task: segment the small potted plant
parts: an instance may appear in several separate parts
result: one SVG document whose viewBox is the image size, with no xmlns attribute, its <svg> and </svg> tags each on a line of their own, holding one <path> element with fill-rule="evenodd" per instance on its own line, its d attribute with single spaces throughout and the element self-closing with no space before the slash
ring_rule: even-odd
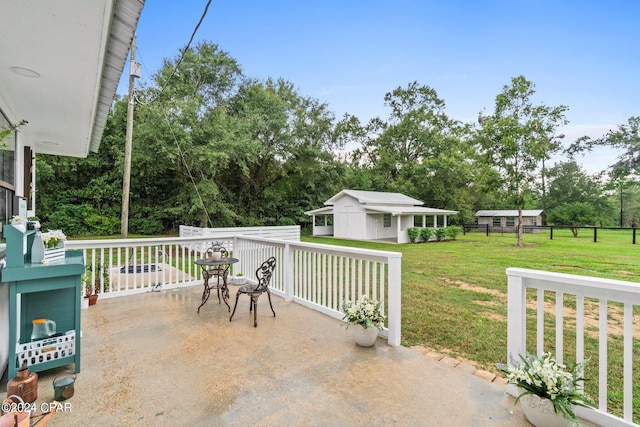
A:
<svg viewBox="0 0 640 427">
<path fill-rule="evenodd" d="M 211 256 L 212 260 L 216 261 L 220 261 L 222 257 L 222 248 L 219 242 L 215 242 L 211 248 Z"/>
<path fill-rule="evenodd" d="M 244 285 L 246 282 L 246 278 L 243 274 L 242 272 L 237 272 L 234 277 L 233 280 L 233 284 L 238 285 Z"/>
<path fill-rule="evenodd" d="M 582 373 L 588 360 L 583 361 L 570 368 L 556 361 L 549 353 L 545 353 L 540 357 L 527 353 L 526 357 L 520 355 L 521 363 L 514 365 L 496 364 L 497 368 L 506 375 L 507 383 L 518 386 L 523 392 L 516 398 L 515 404 L 520 401 L 526 417 L 534 425 L 539 427 L 545 425 L 564 425 L 568 422 L 575 426 L 580 426 L 573 409 L 574 406 L 591 407 L 595 404 L 593 400 L 583 393 L 582 384 L 583 380 Z"/>
<path fill-rule="evenodd" d="M 97 301 L 101 286 L 100 280 L 102 275 L 103 281 L 103 289 L 106 293 L 109 288 L 109 282 L 110 280 L 107 266 L 97 265 L 93 282 L 91 281 L 92 267 L 90 264 L 86 266 L 86 272 L 84 278 L 85 296 L 89 301 L 89 305 L 95 305 Z"/>
<path fill-rule="evenodd" d="M 97 293 L 92 284 L 89 275 L 85 275 L 85 296 L 84 298 L 88 300 L 88 305 L 95 305 L 97 301 L 98 297 Z"/>
<path fill-rule="evenodd" d="M 344 315 L 343 319 L 356 326 L 356 343 L 361 346 L 366 347 L 372 346 L 377 338 L 378 330 L 382 330 L 382 323 L 385 319 L 382 310 L 380 302 L 364 294 L 357 302 L 352 302 L 348 300 L 343 303 L 342 308 Z"/>
</svg>

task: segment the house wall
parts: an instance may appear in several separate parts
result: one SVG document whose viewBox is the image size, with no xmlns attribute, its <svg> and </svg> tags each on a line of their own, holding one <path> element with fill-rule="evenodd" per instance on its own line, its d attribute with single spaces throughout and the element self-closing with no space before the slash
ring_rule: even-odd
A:
<svg viewBox="0 0 640 427">
<path fill-rule="evenodd" d="M 477 217 L 477 221 L 478 225 L 482 226 L 480 231 L 484 231 L 484 226 L 488 224 L 491 231 L 504 232 L 517 232 L 518 217 L 514 217 L 514 224 L 512 227 L 511 225 L 507 226 L 507 217 L 500 217 L 500 226 L 494 225 L 494 217 Z M 535 216 L 537 217 L 525 216 L 523 218 L 523 225 L 527 226 L 542 225 L 542 215 Z M 525 230 L 525 232 L 535 233 L 539 233 L 541 230 Z"/>
<path fill-rule="evenodd" d="M 395 238 L 397 234 L 397 217 L 391 216 L 391 223 L 390 227 L 384 227 L 384 214 L 366 214 L 367 222 L 367 234 L 366 239 L 373 240 Z"/>
<path fill-rule="evenodd" d="M 367 240 L 367 224 L 366 215 L 363 208 L 357 200 L 350 196 L 346 195 L 338 199 L 334 204 L 334 237 L 342 238 Z"/>
</svg>

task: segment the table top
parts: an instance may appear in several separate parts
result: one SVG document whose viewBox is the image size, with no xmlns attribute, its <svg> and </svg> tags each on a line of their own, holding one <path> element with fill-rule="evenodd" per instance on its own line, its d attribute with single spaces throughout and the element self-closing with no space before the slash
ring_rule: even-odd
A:
<svg viewBox="0 0 640 427">
<path fill-rule="evenodd" d="M 195 261 L 195 264 L 200 265 L 212 266 L 223 265 L 227 265 L 239 262 L 239 259 L 230 257 L 224 257 L 226 258 L 222 258 L 219 260 L 214 260 L 211 258 L 207 258 L 199 259 Z"/>
</svg>

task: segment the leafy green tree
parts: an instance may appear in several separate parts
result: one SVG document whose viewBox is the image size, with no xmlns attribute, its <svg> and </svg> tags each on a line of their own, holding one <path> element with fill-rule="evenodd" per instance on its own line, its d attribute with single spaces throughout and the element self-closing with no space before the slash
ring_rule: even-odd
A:
<svg viewBox="0 0 640 427">
<path fill-rule="evenodd" d="M 625 175 L 632 172 L 636 173 L 640 173 L 640 116 L 636 116 L 628 119 L 628 123 L 619 125 L 616 130 L 612 130 L 600 138 L 593 138 L 586 136 L 581 137 L 567 148 L 567 153 L 572 156 L 590 151 L 595 147 L 609 147 L 623 150 L 623 152 L 618 158 L 616 163 L 611 166 L 611 173 L 619 175 L 621 170 L 626 170 Z"/>
<path fill-rule="evenodd" d="M 527 190 L 531 188 L 538 173 L 538 168 L 541 162 L 555 146 L 549 135 L 554 135 L 558 127 L 567 123 L 564 113 L 568 108 L 564 106 L 552 107 L 534 104 L 532 98 L 535 93 L 535 85 L 521 76 L 511 79 L 511 85 L 505 85 L 501 93 L 496 96 L 494 115 L 479 116 L 478 143 L 488 160 L 501 174 L 500 186 L 505 190 L 518 210 L 517 245 L 523 246 L 523 231 L 522 210 L 525 205 Z"/>
<path fill-rule="evenodd" d="M 546 196 L 547 214 L 547 220 L 550 224 L 563 225 L 583 226 L 606 222 L 612 211 L 605 194 L 605 189 L 598 178 L 589 175 L 574 161 L 560 163 L 549 170 L 549 190 Z M 579 229 L 573 227 L 572 231 L 576 237 Z"/>
<path fill-rule="evenodd" d="M 400 192 L 422 200 L 427 206 L 460 210 L 471 216 L 474 186 L 470 183 L 481 182 L 477 178 L 478 169 L 474 161 L 475 154 L 469 138 L 469 127 L 449 118 L 444 111 L 445 105 L 434 89 L 412 82 L 406 87 L 398 87 L 384 96 L 385 105 L 390 108 L 390 116 L 385 120 L 374 118 L 365 127 L 359 127 L 351 120 L 353 138 L 362 141 L 360 149 L 355 152 L 354 163 L 361 168 L 358 176 L 363 184 L 372 190 Z"/>
<path fill-rule="evenodd" d="M 562 224 L 571 225 L 570 228 L 574 237 L 577 237 L 579 233 L 579 227 L 591 225 L 595 225 L 598 217 L 597 213 L 591 204 L 583 202 L 572 202 L 570 203 L 564 204 L 553 209 L 548 216 L 548 221 L 553 224 Z"/>
<path fill-rule="evenodd" d="M 637 178 L 629 164 L 625 163 L 619 163 L 612 167 L 609 173 L 609 179 L 604 188 L 610 193 L 610 201 L 613 206 L 619 206 L 618 214 L 616 218 L 611 221 L 614 224 L 621 226 L 637 224 L 637 219 L 639 214 L 638 209 L 639 208 L 637 195 L 640 187 Z"/>
</svg>

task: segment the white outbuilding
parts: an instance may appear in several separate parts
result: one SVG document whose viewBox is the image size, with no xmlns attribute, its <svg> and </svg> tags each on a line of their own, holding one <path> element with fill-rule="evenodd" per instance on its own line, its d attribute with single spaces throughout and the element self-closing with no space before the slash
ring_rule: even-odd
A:
<svg viewBox="0 0 640 427">
<path fill-rule="evenodd" d="M 409 243 L 407 229 L 413 227 L 447 227 L 447 216 L 459 213 L 455 211 L 424 207 L 423 202 L 399 193 L 352 190 L 342 190 L 324 203 L 325 207 L 305 212 L 308 216 L 313 216 L 313 236 L 331 236 L 339 238 L 362 240 L 385 240 L 400 243 Z"/>
</svg>

